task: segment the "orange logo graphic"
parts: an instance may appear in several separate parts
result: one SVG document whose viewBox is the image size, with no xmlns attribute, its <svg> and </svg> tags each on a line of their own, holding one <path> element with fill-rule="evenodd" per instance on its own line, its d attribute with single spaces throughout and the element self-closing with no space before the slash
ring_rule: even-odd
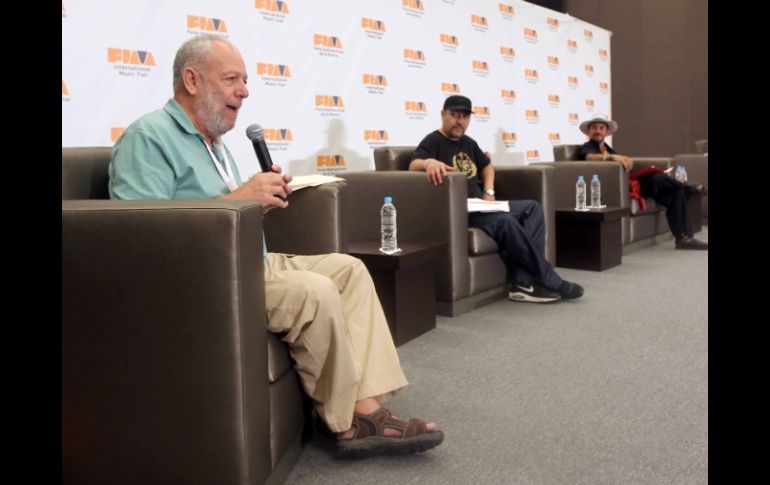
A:
<svg viewBox="0 0 770 485">
<path fill-rule="evenodd" d="M 549 132 L 548 137 L 549 142 L 555 143 L 559 143 L 561 141 L 559 133 L 550 133 Z"/>
<path fill-rule="evenodd" d="M 342 97 L 338 96 L 320 95 L 315 95 L 315 107 L 344 108 L 344 103 Z"/>
<path fill-rule="evenodd" d="M 343 155 L 317 155 L 317 168 L 328 167 L 345 167 L 346 163 Z"/>
<path fill-rule="evenodd" d="M 69 92 L 65 82 L 62 79 L 62 96 L 69 96 Z"/>
<path fill-rule="evenodd" d="M 590 99 L 586 99 L 585 103 L 587 108 L 591 108 L 595 107 L 595 103 L 594 100 Z"/>
<path fill-rule="evenodd" d="M 441 91 L 447 93 L 459 94 L 460 90 L 459 85 L 451 83 L 441 83 Z"/>
<path fill-rule="evenodd" d="M 548 64 L 551 66 L 559 66 L 559 58 L 555 56 L 548 56 L 547 59 Z"/>
<path fill-rule="evenodd" d="M 368 29 L 384 33 L 386 30 L 385 23 L 381 21 L 362 17 L 361 20 L 361 27 L 364 29 Z"/>
<path fill-rule="evenodd" d="M 506 141 L 513 142 L 517 141 L 517 137 L 516 133 L 512 132 L 503 132 L 501 135 L 502 141 Z"/>
<path fill-rule="evenodd" d="M 108 63 L 120 63 L 133 65 L 156 66 L 156 63 L 152 54 L 150 51 L 137 51 L 128 49 L 108 48 Z"/>
<path fill-rule="evenodd" d="M 539 114 L 537 110 L 531 110 L 529 109 L 525 111 L 525 116 L 527 120 L 531 120 L 535 121 L 539 120 Z"/>
<path fill-rule="evenodd" d="M 539 151 L 537 150 L 527 150 L 526 153 L 527 160 L 539 160 Z"/>
<path fill-rule="evenodd" d="M 604 82 L 600 82 L 599 85 L 600 90 L 604 91 L 608 90 L 608 83 Z"/>
<path fill-rule="evenodd" d="M 483 27 L 488 27 L 488 22 L 486 18 L 478 15 L 472 14 L 471 17 L 471 21 L 472 25 L 475 25 Z"/>
<path fill-rule="evenodd" d="M 489 73 L 489 67 L 487 62 L 483 61 L 474 60 L 472 61 L 473 67 L 473 69 L 476 70 L 485 72 Z"/>
<path fill-rule="evenodd" d="M 424 11 L 424 5 L 423 1 L 419 0 L 402 0 L 402 3 L 403 7 L 411 8 L 412 9 L 417 10 Z"/>
<path fill-rule="evenodd" d="M 500 53 L 505 57 L 515 57 L 515 52 L 513 48 L 504 46 L 500 46 Z"/>
<path fill-rule="evenodd" d="M 329 48 L 339 49 L 343 48 L 341 39 L 338 37 L 330 36 L 319 34 L 314 34 L 314 46 L 321 46 Z"/>
<path fill-rule="evenodd" d="M 276 13 L 289 14 L 288 6 L 285 1 L 271 0 L 255 0 L 255 8 L 259 10 L 263 10 Z"/>
<path fill-rule="evenodd" d="M 122 134 L 125 130 L 125 128 L 121 127 L 112 127 L 110 130 L 111 140 L 113 143 L 119 139 Z"/>
<path fill-rule="evenodd" d="M 524 35 L 525 39 L 536 40 L 538 39 L 538 35 L 536 31 L 536 30 L 529 28 L 525 28 L 524 31 Z"/>
<path fill-rule="evenodd" d="M 200 16 L 188 15 L 187 18 L 187 26 L 189 29 L 193 29 L 216 33 L 227 33 L 228 31 L 224 20 Z"/>
<path fill-rule="evenodd" d="M 409 49 L 404 49 L 403 52 L 404 59 L 423 62 L 427 61 L 425 55 L 422 51 Z"/>
<path fill-rule="evenodd" d="M 578 78 L 575 76 L 568 76 L 568 84 L 573 87 L 579 86 L 578 85 Z"/>
<path fill-rule="evenodd" d="M 569 113 L 568 114 L 568 119 L 570 123 L 575 123 L 579 121 L 579 118 L 577 113 L 573 113 L 571 112 Z"/>
<path fill-rule="evenodd" d="M 514 15 L 514 7 L 511 5 L 500 3 L 499 4 L 499 11 L 500 11 L 507 14 Z"/>
<path fill-rule="evenodd" d="M 480 116 L 490 116 L 490 111 L 488 107 L 478 106 L 474 106 L 473 109 L 474 114 Z"/>
<path fill-rule="evenodd" d="M 452 35 L 441 33 L 440 36 L 440 42 L 447 45 L 455 46 L 459 46 L 459 41 L 457 37 Z"/>
<path fill-rule="evenodd" d="M 372 74 L 363 74 L 363 82 L 365 85 L 376 86 L 387 86 L 387 79 L 385 76 Z"/>
<path fill-rule="evenodd" d="M 554 104 L 558 104 L 560 103 L 560 99 L 559 95 L 551 94 L 549 94 L 548 97 L 548 102 Z"/>
<path fill-rule="evenodd" d="M 605 49 L 601 49 L 600 47 L 599 52 L 600 59 L 601 58 L 606 58 L 608 55 L 608 51 Z"/>
<path fill-rule="evenodd" d="M 536 80 L 538 79 L 538 74 L 537 70 L 533 69 L 525 69 L 525 73 L 524 71 L 525 78 Z"/>
<path fill-rule="evenodd" d="M 567 42 L 568 49 L 575 50 L 579 49 L 578 48 L 578 45 L 576 41 L 571 39 L 568 39 Z"/>
<path fill-rule="evenodd" d="M 389 136 L 386 130 L 364 130 L 364 141 L 389 141 Z"/>
<path fill-rule="evenodd" d="M 555 18 L 548 17 L 547 20 L 547 25 L 550 27 L 558 28 L 559 27 L 559 23 L 557 19 Z"/>
<path fill-rule="evenodd" d="M 427 112 L 426 105 L 424 102 L 412 101 L 405 101 L 405 111 L 416 112 Z"/>
<path fill-rule="evenodd" d="M 291 72 L 289 67 L 285 65 L 272 64 L 268 63 L 257 63 L 257 75 L 264 76 L 274 76 L 287 78 L 291 77 Z"/>
<path fill-rule="evenodd" d="M 501 90 L 501 97 L 504 99 L 516 99 L 516 94 L 514 90 L 508 90 L 505 89 Z"/>
<path fill-rule="evenodd" d="M 585 65 L 585 69 L 586 73 L 591 74 L 593 74 L 594 70 L 593 66 L 591 65 Z"/>
<path fill-rule="evenodd" d="M 593 40 L 593 33 L 591 30 L 585 29 L 584 30 L 584 35 L 586 39 L 586 40 L 591 41 Z"/>
<path fill-rule="evenodd" d="M 277 142 L 284 141 L 293 141 L 293 137 L 292 133 L 290 129 L 281 129 L 265 128 L 264 131 L 264 139 L 267 141 L 273 141 Z"/>
</svg>

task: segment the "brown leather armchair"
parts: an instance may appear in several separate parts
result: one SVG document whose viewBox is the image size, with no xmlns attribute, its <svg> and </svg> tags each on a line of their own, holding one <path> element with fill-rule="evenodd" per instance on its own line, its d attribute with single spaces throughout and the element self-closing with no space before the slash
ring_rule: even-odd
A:
<svg viewBox="0 0 770 485">
<path fill-rule="evenodd" d="M 467 206 L 467 184 L 463 174 L 449 174 L 444 184 L 436 186 L 429 185 L 424 173 L 408 172 L 409 159 L 416 146 L 401 147 L 379 147 L 374 150 L 376 172 L 345 173 L 340 176 L 348 180 L 348 195 L 355 204 L 355 212 L 350 215 L 350 241 L 375 240 L 379 237 L 379 211 L 384 196 L 392 196 L 398 211 L 398 241 L 434 240 L 447 243 L 445 253 L 436 266 L 437 270 L 436 280 L 437 312 L 443 315 L 456 316 L 505 296 L 506 268 L 496 243 L 481 230 L 468 227 Z M 546 257 L 551 263 L 555 261 L 554 215 L 551 167 L 496 167 L 495 189 L 499 199 L 534 199 L 542 204 L 546 214 L 547 233 L 546 240 Z"/>
<path fill-rule="evenodd" d="M 304 254 L 311 252 L 347 252 L 347 235 L 344 231 L 344 182 L 294 193 L 290 207 L 263 219 L 258 203 L 218 200 L 128 201 L 97 200 L 107 198 L 107 168 L 110 157 L 110 147 L 62 148 L 62 483 L 187 483 L 258 484 L 282 482 L 299 454 L 307 407 L 286 347 L 275 334 L 266 331 L 262 247 L 263 222 L 271 250 Z M 314 231 L 312 235 L 300 236 L 306 230 Z"/>
</svg>

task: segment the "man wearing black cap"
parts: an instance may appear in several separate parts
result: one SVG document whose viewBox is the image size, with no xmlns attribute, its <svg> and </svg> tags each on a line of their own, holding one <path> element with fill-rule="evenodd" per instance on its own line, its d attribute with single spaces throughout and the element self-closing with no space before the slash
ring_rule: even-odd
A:
<svg viewBox="0 0 770 485">
<path fill-rule="evenodd" d="M 509 204 L 510 212 L 489 213 L 469 212 L 469 226 L 480 228 L 497 242 L 499 248 L 506 251 L 510 257 L 506 260 L 509 276 L 509 300 L 535 302 L 549 302 L 561 299 L 568 300 L 579 298 L 584 292 L 580 285 L 562 279 L 544 257 L 545 241 L 545 220 L 542 208 L 538 202 L 531 200 L 511 200 Z M 468 197 L 495 200 L 494 183 L 495 171 L 489 159 L 473 139 L 465 135 L 472 111 L 471 100 L 464 96 L 454 95 L 448 97 L 441 112 L 442 126 L 425 137 L 414 152 L 409 169 L 415 171 L 425 171 L 431 184 L 440 185 L 448 172 L 462 172 L 468 178 Z"/>
</svg>

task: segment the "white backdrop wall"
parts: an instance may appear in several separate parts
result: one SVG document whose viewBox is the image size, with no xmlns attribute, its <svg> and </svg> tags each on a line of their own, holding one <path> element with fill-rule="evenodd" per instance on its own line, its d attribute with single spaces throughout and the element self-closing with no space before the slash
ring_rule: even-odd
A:
<svg viewBox="0 0 770 485">
<path fill-rule="evenodd" d="M 234 0 L 222 3 L 209 0 L 136 0 L 128 3 L 111 0 L 75 0 L 62 2 L 62 146 L 110 146 L 130 123 L 143 114 L 159 108 L 172 96 L 172 63 L 177 47 L 191 36 L 210 32 L 227 38 L 239 48 L 248 68 L 250 97 L 244 103 L 235 129 L 223 136 L 245 178 L 259 169 L 244 127 L 256 122 L 263 125 L 274 160 L 295 175 L 373 169 L 372 148 L 383 145 L 416 145 L 424 135 L 440 127 L 440 113 L 445 96 L 456 93 L 471 97 L 476 111 L 468 132 L 499 165 L 553 160 L 552 146 L 561 143 L 582 143 L 586 140 L 576 125 L 596 114 L 611 115 L 610 32 L 561 13 L 516 0 L 336 0 L 328 3 L 315 0 Z"/>
</svg>

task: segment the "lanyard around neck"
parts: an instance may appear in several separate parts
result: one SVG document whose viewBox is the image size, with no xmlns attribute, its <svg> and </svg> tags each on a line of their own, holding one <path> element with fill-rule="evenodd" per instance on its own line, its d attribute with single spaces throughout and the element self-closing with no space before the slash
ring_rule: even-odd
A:
<svg viewBox="0 0 770 485">
<path fill-rule="evenodd" d="M 220 147 L 222 154 L 225 167 L 223 171 L 222 165 L 216 157 L 209 144 L 204 141 L 206 147 L 219 174 L 227 186 L 233 192 L 237 187 L 233 174 L 230 161 L 227 155 L 227 151 L 223 143 L 220 143 Z"/>
</svg>

